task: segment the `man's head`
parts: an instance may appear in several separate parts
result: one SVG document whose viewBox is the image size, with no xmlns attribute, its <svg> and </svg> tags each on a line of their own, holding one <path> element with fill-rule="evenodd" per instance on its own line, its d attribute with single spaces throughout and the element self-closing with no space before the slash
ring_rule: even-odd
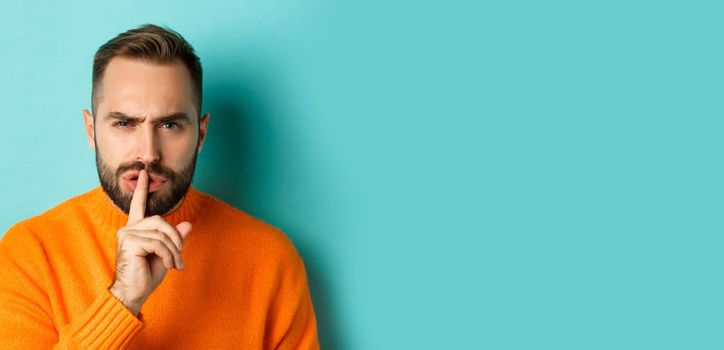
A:
<svg viewBox="0 0 724 350">
<path fill-rule="evenodd" d="M 146 168 L 150 177 L 145 215 L 164 215 L 176 208 L 186 194 L 191 183 L 198 154 L 202 147 L 208 125 L 209 113 L 201 116 L 202 72 L 200 62 L 192 47 L 177 32 L 153 25 L 146 25 L 120 34 L 100 47 L 95 55 L 93 68 L 92 113 L 83 110 L 85 127 L 90 147 L 95 150 L 98 175 L 104 191 L 118 208 L 128 213 L 139 170 Z"/>
</svg>

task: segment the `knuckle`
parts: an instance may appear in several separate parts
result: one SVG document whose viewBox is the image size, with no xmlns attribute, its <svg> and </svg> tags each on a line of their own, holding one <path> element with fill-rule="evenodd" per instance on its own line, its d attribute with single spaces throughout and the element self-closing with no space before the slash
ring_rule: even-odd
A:
<svg viewBox="0 0 724 350">
<path fill-rule="evenodd" d="M 165 243 L 164 245 L 161 241 L 154 239 L 149 239 L 153 241 L 152 242 L 151 244 L 158 250 L 163 250 L 164 247 L 165 249 Z"/>
<path fill-rule="evenodd" d="M 140 246 L 143 241 L 143 237 L 136 235 L 130 232 L 118 239 L 118 250 L 128 251 L 127 252 L 137 248 L 137 246 Z"/>
<path fill-rule="evenodd" d="M 126 230 L 122 230 L 124 231 L 119 231 L 117 238 L 118 238 L 118 244 L 123 243 L 130 240 L 134 238 L 134 235 L 130 232 Z"/>
<path fill-rule="evenodd" d="M 155 235 L 159 238 L 158 239 L 166 243 L 170 243 L 171 242 L 168 236 L 165 232 L 161 231 L 156 231 Z"/>
<path fill-rule="evenodd" d="M 175 252 L 171 245 L 167 244 L 169 243 L 160 242 L 162 249 L 170 255 L 174 255 Z"/>
<path fill-rule="evenodd" d="M 175 232 L 171 232 L 166 235 L 169 240 L 175 243 L 179 242 L 180 240 L 178 236 Z"/>
<path fill-rule="evenodd" d="M 144 237 L 134 235 L 127 237 L 128 244 L 133 244 L 139 246 L 143 245 L 142 244 L 147 242 L 147 239 Z"/>
<path fill-rule="evenodd" d="M 168 233 L 165 227 L 160 227 L 160 228 L 156 230 L 157 235 L 159 235 L 159 237 L 166 238 L 170 238 L 171 234 Z"/>
</svg>

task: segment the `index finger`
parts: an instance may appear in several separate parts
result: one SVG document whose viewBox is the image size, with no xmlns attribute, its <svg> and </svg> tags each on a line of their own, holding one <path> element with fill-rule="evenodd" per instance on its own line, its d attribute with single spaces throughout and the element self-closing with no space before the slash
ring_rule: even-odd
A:
<svg viewBox="0 0 724 350">
<path fill-rule="evenodd" d="M 139 171 L 136 187 L 131 201 L 127 225 L 140 221 L 145 217 L 145 211 L 147 194 L 148 186 L 148 176 L 146 171 L 143 169 Z"/>
</svg>

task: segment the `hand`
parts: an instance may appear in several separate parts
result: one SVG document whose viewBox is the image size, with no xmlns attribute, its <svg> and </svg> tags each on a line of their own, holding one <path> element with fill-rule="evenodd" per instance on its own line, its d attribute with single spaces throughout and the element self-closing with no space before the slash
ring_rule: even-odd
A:
<svg viewBox="0 0 724 350">
<path fill-rule="evenodd" d="M 145 211 L 148 186 L 148 175 L 146 170 L 140 170 L 130 206 L 127 224 L 117 232 L 118 251 L 116 263 L 116 272 L 115 279 L 109 291 L 129 309 L 133 314 L 137 316 L 143 304 L 164 278 L 168 269 L 175 268 L 182 271 L 184 265 L 180 253 L 183 248 L 182 244 L 191 231 L 191 223 L 183 222 L 174 227 L 157 215 L 145 219 Z"/>
</svg>

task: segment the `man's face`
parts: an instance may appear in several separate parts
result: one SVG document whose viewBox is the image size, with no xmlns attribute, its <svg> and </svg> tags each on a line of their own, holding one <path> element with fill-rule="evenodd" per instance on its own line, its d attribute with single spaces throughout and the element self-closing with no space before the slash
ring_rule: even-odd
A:
<svg viewBox="0 0 724 350">
<path fill-rule="evenodd" d="M 161 65 L 117 56 L 107 66 L 97 94 L 97 105 L 95 119 L 87 110 L 83 111 L 89 144 L 96 151 L 96 164 L 102 188 L 118 208 L 128 213 L 139 170 L 145 168 L 149 175 L 149 184 L 145 215 L 165 215 L 177 207 L 186 193 L 191 183 L 198 154 L 203 144 L 209 117 L 208 113 L 199 120 L 195 105 L 190 74 L 181 61 Z"/>
</svg>

